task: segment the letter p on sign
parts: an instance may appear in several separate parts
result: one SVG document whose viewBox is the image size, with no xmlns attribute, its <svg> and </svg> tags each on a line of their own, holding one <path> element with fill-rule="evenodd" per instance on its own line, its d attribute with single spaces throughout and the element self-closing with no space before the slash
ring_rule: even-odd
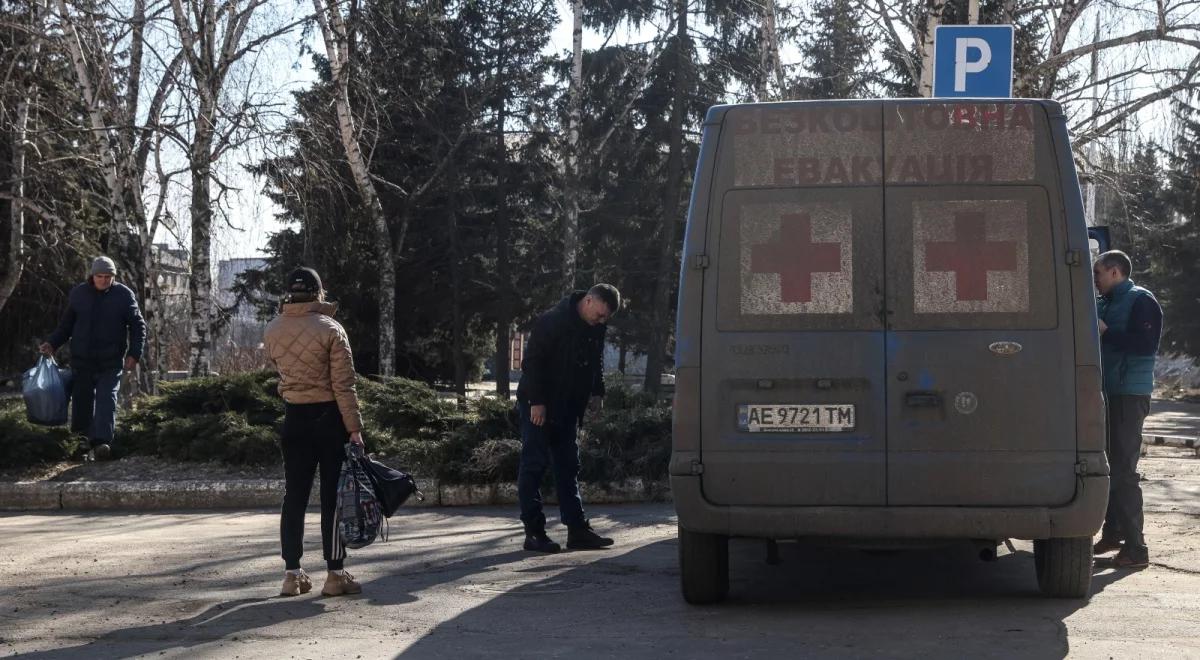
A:
<svg viewBox="0 0 1200 660">
<path fill-rule="evenodd" d="M 938 26 L 935 35 L 934 73 L 933 97 L 1007 98 L 1012 95 L 1013 28 L 1009 25 Z"/>
<path fill-rule="evenodd" d="M 955 39 L 955 54 L 954 92 L 966 92 L 967 88 L 966 81 L 968 73 L 979 73 L 985 71 L 992 59 L 991 47 L 986 40 L 976 37 L 960 37 Z M 978 59 L 971 60 L 969 56 L 972 50 L 978 51 Z"/>
</svg>

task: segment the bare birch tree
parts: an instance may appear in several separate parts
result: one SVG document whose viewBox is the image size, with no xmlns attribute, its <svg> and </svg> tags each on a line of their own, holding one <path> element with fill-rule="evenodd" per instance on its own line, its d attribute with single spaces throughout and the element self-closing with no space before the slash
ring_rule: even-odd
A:
<svg viewBox="0 0 1200 660">
<path fill-rule="evenodd" d="M 234 146 L 234 135 L 256 115 L 258 109 L 244 95 L 241 102 L 226 102 L 227 85 L 231 71 L 238 63 L 270 41 L 309 19 L 304 17 L 253 37 L 247 36 L 250 25 L 258 12 L 270 0 L 228 0 L 218 5 L 215 0 L 190 0 L 185 7 L 183 0 L 170 0 L 173 22 L 191 78 L 195 101 L 190 135 L 186 145 L 191 183 L 189 204 L 191 225 L 189 296 L 190 335 L 189 370 L 192 375 L 206 375 L 210 372 L 212 335 L 214 331 L 214 301 L 212 287 L 211 257 L 214 216 L 214 167 L 220 156 Z"/>
<path fill-rule="evenodd" d="M 26 155 L 29 140 L 27 135 L 31 110 L 37 93 L 37 75 L 43 40 L 35 38 L 30 41 L 24 57 L 17 65 L 19 76 L 16 82 L 21 89 L 13 125 L 12 152 L 12 178 L 10 204 L 10 231 L 7 258 L 7 269 L 0 283 L 0 311 L 2 311 L 15 290 L 24 270 L 26 258 L 24 237 L 25 227 L 24 221 L 27 202 L 25 197 Z M 44 11 L 40 1 L 36 0 L 29 5 L 29 29 L 31 34 L 41 34 Z"/>
<path fill-rule="evenodd" d="M 396 269 L 389 226 L 365 157 L 358 141 L 358 124 L 352 110 L 349 93 L 351 44 L 354 37 L 353 31 L 336 0 L 313 0 L 314 9 L 322 33 L 331 72 L 339 135 L 358 192 L 369 214 L 376 235 L 375 240 L 379 272 L 378 306 L 379 310 L 379 370 L 381 375 L 390 376 L 395 374 L 395 287 Z"/>
<path fill-rule="evenodd" d="M 775 0 L 763 0 L 760 30 L 760 68 L 756 98 L 759 101 L 777 100 L 787 87 L 781 59 L 776 7 Z M 771 95 L 768 89 L 773 75 L 777 88 L 777 95 Z"/>
<path fill-rule="evenodd" d="M 567 294 L 575 288 L 577 255 L 579 247 L 580 183 L 579 165 L 580 159 L 580 136 L 582 100 L 583 56 L 582 36 L 583 32 L 583 0 L 572 0 L 572 66 L 568 94 L 568 133 L 566 153 L 564 158 L 565 170 L 564 182 L 565 216 L 563 230 L 563 288 Z"/>
<path fill-rule="evenodd" d="M 926 19 L 924 28 L 920 33 L 919 47 L 921 52 L 920 73 L 918 88 L 919 95 L 923 97 L 931 97 L 933 93 L 934 61 L 934 53 L 936 29 L 942 23 L 942 17 L 947 5 L 947 0 L 926 0 Z"/>
<path fill-rule="evenodd" d="M 677 0 L 674 7 L 675 38 L 673 67 L 679 79 L 673 83 L 669 130 L 668 152 L 665 164 L 666 180 L 663 191 L 661 231 L 657 266 L 655 270 L 656 280 L 651 302 L 651 332 L 643 387 L 647 392 L 657 393 L 660 388 L 670 330 L 671 294 L 674 288 L 674 273 L 676 269 L 676 240 L 681 219 L 684 172 L 684 150 L 686 111 L 686 90 L 684 82 L 690 41 L 689 32 L 689 4 L 687 0 Z"/>
<path fill-rule="evenodd" d="M 161 217 L 161 211 L 148 216 L 144 200 L 149 158 L 156 145 L 156 135 L 182 63 L 182 55 L 161 52 L 161 44 L 149 45 L 146 31 L 153 15 L 161 14 L 166 5 L 148 6 L 145 0 L 133 0 L 132 5 L 106 5 L 97 10 L 85 11 L 62 0 L 55 0 L 62 43 L 72 62 L 75 89 L 86 111 L 85 118 L 95 163 L 99 163 L 110 222 L 106 243 L 108 250 L 120 258 L 125 273 L 124 280 L 133 287 L 150 329 L 158 326 L 155 321 L 158 311 L 155 301 L 156 275 L 152 247 Z M 151 331 L 139 373 L 138 385 L 142 391 L 153 391 L 161 365 L 157 335 Z M 126 57 L 114 56 L 124 45 Z M 151 99 L 147 107 L 142 104 L 144 94 Z M 152 68 L 158 79 L 152 81 L 148 74 Z"/>
</svg>

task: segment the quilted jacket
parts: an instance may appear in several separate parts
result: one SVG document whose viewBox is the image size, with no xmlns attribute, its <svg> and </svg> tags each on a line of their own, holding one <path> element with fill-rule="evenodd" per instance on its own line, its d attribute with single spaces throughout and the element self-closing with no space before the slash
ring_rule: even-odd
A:
<svg viewBox="0 0 1200 660">
<path fill-rule="evenodd" d="M 363 429 L 355 386 L 355 373 L 349 340 L 343 328 L 332 316 L 336 310 L 336 304 L 320 302 L 284 304 L 280 315 L 269 323 L 265 332 L 265 343 L 270 357 L 280 373 L 279 393 L 287 403 L 306 404 L 336 401 L 348 433 L 352 433 Z"/>
</svg>

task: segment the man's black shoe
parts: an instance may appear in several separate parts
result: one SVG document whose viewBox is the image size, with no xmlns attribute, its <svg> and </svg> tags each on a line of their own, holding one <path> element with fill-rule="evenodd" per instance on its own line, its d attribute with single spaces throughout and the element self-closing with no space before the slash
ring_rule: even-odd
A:
<svg viewBox="0 0 1200 660">
<path fill-rule="evenodd" d="M 109 444 L 100 443 L 93 446 L 93 454 L 96 461 L 103 461 L 108 460 L 111 456 L 111 448 Z"/>
<path fill-rule="evenodd" d="M 545 553 L 558 553 L 561 549 L 560 545 L 552 540 L 543 532 L 539 533 L 528 533 L 525 538 L 524 545 L 524 550 L 529 551 Z"/>
<path fill-rule="evenodd" d="M 1122 544 L 1120 540 L 1102 537 L 1093 547 L 1093 555 L 1101 555 L 1122 549 Z"/>
<path fill-rule="evenodd" d="M 576 527 L 569 528 L 567 544 L 568 549 L 583 550 L 593 550 L 606 548 L 614 544 L 613 539 L 600 536 L 593 531 L 590 525 L 586 524 Z"/>
</svg>

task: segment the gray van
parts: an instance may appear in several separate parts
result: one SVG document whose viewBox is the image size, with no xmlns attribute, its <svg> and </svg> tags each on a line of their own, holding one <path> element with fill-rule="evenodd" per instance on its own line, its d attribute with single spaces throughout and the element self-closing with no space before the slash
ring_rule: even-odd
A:
<svg viewBox="0 0 1200 660">
<path fill-rule="evenodd" d="M 1032 539 L 1039 587 L 1050 597 L 1087 597 L 1092 573 L 1091 537 L 1102 524 L 1109 490 L 1104 407 L 1088 233 L 1063 113 L 1053 101 L 913 99 L 752 104 L 713 107 L 707 115 L 688 219 L 679 292 L 671 481 L 677 514 L 683 595 L 692 604 L 719 601 L 728 591 L 728 538 L 745 537 L 901 547 L 965 540 L 979 543 L 986 558 L 1004 538 Z"/>
</svg>

